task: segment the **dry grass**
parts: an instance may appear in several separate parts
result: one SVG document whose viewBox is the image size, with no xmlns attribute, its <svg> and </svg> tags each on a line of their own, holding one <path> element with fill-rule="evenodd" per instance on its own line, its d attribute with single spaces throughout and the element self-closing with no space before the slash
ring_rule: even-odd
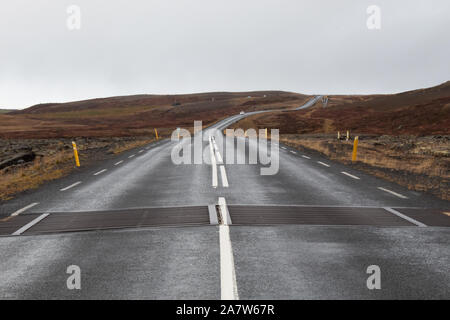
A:
<svg viewBox="0 0 450 320">
<path fill-rule="evenodd" d="M 8 168 L 0 171 L 1 180 L 0 181 L 0 200 L 8 200 L 15 194 L 28 189 L 32 189 L 36 188 L 44 182 L 60 178 L 68 173 L 73 167 L 73 155 L 71 151 L 62 151 L 48 157 L 36 158 L 32 164 L 25 166 L 20 166 L 13 168 Z"/>
<path fill-rule="evenodd" d="M 335 128 L 331 119 L 324 119 L 323 128 L 322 127 L 323 133 L 333 133 L 335 132 Z"/>
<path fill-rule="evenodd" d="M 64 143 L 60 141 L 47 146 L 48 150 L 41 150 L 46 155 L 37 158 L 31 163 L 9 167 L 0 171 L 0 200 L 6 200 L 10 199 L 16 194 L 29 189 L 34 189 L 46 182 L 60 178 L 70 173 L 75 167 L 73 152 L 71 149 L 64 149 Z M 92 161 L 104 159 L 111 154 L 117 154 L 153 142 L 153 138 L 142 137 L 134 140 L 129 140 L 113 139 L 104 141 L 93 140 L 89 142 L 78 143 L 78 148 L 82 167 L 88 164 Z"/>
<path fill-rule="evenodd" d="M 353 145 L 353 141 L 341 141 L 332 138 L 302 137 L 298 135 L 285 135 L 280 138 L 280 141 L 295 148 L 303 149 L 304 148 L 317 151 L 325 155 L 330 159 L 347 164 L 351 164 L 357 168 L 381 178 L 400 184 L 412 190 L 429 192 L 445 200 L 450 200 L 450 192 L 449 188 L 450 174 L 450 158 L 439 152 L 440 145 L 433 146 L 432 142 L 428 143 L 427 148 L 423 147 L 400 148 L 393 143 L 389 144 L 381 143 L 375 138 L 360 141 L 358 148 L 358 155 L 356 163 L 352 163 L 351 160 Z M 432 151 L 437 148 L 436 152 Z"/>
<path fill-rule="evenodd" d="M 110 150 L 112 153 L 117 154 L 135 148 L 148 144 L 156 140 L 152 139 L 149 139 L 147 140 L 138 140 L 136 141 L 123 143 L 114 145 Z"/>
</svg>

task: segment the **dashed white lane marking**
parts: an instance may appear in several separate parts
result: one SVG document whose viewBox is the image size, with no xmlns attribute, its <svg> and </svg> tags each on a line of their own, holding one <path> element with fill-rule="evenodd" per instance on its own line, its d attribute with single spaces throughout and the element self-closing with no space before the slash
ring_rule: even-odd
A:
<svg viewBox="0 0 450 320">
<path fill-rule="evenodd" d="M 239 298 L 237 286 L 233 252 L 230 236 L 228 221 L 228 211 L 226 203 L 225 198 L 221 197 L 219 199 L 219 206 L 221 213 L 222 219 L 222 223 L 219 227 L 220 247 L 220 262 L 221 284 L 221 300 L 238 300 Z"/>
<path fill-rule="evenodd" d="M 33 203 L 18 210 L 11 214 L 11 216 L 16 216 L 33 207 L 39 204 L 40 203 L 36 202 L 34 203 Z"/>
<path fill-rule="evenodd" d="M 287 149 L 284 147 L 280 147 L 285 150 Z"/>
<path fill-rule="evenodd" d="M 144 150 L 141 150 L 137 153 L 141 153 L 145 151 Z"/>
<path fill-rule="evenodd" d="M 213 188 L 217 188 L 218 184 L 217 167 L 216 161 L 213 148 L 211 136 L 209 138 L 210 153 L 212 170 L 212 184 Z"/>
<path fill-rule="evenodd" d="M 222 182 L 223 187 L 229 187 L 229 185 L 226 172 L 225 168 L 222 164 L 220 167 Z"/>
<path fill-rule="evenodd" d="M 70 189 L 82 183 L 83 182 L 79 181 L 69 186 L 62 189 L 59 190 L 61 191 L 65 191 Z"/>
<path fill-rule="evenodd" d="M 386 189 L 382 187 L 378 187 L 378 189 L 391 194 L 403 199 L 407 199 L 409 198 L 405 196 L 390 190 Z"/>
<path fill-rule="evenodd" d="M 403 214 L 394 209 L 386 207 L 384 209 L 389 212 L 394 214 L 395 215 L 408 221 L 420 227 L 426 227 L 426 225 L 418 221 Z"/>
<path fill-rule="evenodd" d="M 131 155 L 127 158 L 132 158 L 136 155 L 134 153 L 133 155 Z"/>
<path fill-rule="evenodd" d="M 350 177 L 354 179 L 360 180 L 360 178 L 358 177 L 343 171 L 342 173 L 341 171 L 341 173 Z"/>
<path fill-rule="evenodd" d="M 11 234 L 15 236 L 16 236 L 21 234 L 32 227 L 32 226 L 36 224 L 45 218 L 50 214 L 48 213 L 44 213 L 36 218 L 30 222 L 13 233 Z"/>
<path fill-rule="evenodd" d="M 311 159 L 311 158 L 305 155 L 302 155 L 302 157 L 307 159 Z"/>
<path fill-rule="evenodd" d="M 318 163 L 326 167 L 330 167 L 331 166 L 327 164 L 320 161 L 318 161 Z"/>
<path fill-rule="evenodd" d="M 123 160 L 120 161 L 114 164 L 116 166 L 124 162 L 123 161 Z"/>
<path fill-rule="evenodd" d="M 99 175 L 107 171 L 107 169 L 104 169 L 98 172 L 94 173 L 94 177 L 95 176 Z"/>
<path fill-rule="evenodd" d="M 296 154 L 298 153 L 294 151 L 290 151 L 291 153 Z"/>
</svg>

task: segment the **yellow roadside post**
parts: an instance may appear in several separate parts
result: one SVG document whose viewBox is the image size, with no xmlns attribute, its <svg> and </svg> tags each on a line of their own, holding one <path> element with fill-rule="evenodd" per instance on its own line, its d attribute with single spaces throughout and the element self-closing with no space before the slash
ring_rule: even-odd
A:
<svg viewBox="0 0 450 320">
<path fill-rule="evenodd" d="M 269 129 L 265 128 L 265 137 L 266 141 L 268 137 L 268 130 Z"/>
<path fill-rule="evenodd" d="M 159 139 L 158 133 L 156 128 L 154 129 L 156 138 L 158 141 Z"/>
<path fill-rule="evenodd" d="M 340 131 L 338 131 L 337 135 L 337 139 L 340 140 Z"/>
<path fill-rule="evenodd" d="M 80 164 L 77 148 L 76 144 L 73 140 L 72 142 L 74 153 L 74 155 L 77 168 L 78 167 L 80 167 Z"/>
<path fill-rule="evenodd" d="M 346 141 L 348 141 L 350 136 L 349 137 L 349 132 L 347 129 Z"/>
<path fill-rule="evenodd" d="M 354 143 L 352 157 L 352 162 L 356 161 L 357 155 L 357 150 L 359 137 L 357 135 L 354 140 Z"/>
</svg>

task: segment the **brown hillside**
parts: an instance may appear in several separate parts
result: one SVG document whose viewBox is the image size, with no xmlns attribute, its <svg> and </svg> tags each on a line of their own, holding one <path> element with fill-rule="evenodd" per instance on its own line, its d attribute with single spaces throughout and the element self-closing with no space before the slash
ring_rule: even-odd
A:
<svg viewBox="0 0 450 320">
<path fill-rule="evenodd" d="M 269 108 L 290 108 L 302 105 L 310 97 L 300 94 L 277 91 L 266 91 L 264 92 L 253 92 L 231 93 L 222 92 L 181 95 L 140 95 L 95 99 L 65 103 L 52 103 L 36 105 L 26 109 L 7 114 L 0 115 L 0 138 L 48 138 L 82 136 L 89 137 L 116 136 L 132 136 L 153 134 L 153 128 L 158 128 L 161 133 L 168 133 L 176 127 L 193 127 L 193 120 L 202 120 L 204 125 L 209 124 L 227 116 L 238 113 L 242 110 L 246 111 L 259 110 Z"/>
<path fill-rule="evenodd" d="M 450 135 L 450 81 L 438 86 L 390 95 L 382 95 L 352 96 L 346 95 L 328 96 L 329 100 L 327 107 L 323 108 L 322 103 L 318 102 L 313 108 L 299 111 L 283 111 L 257 115 L 238 123 L 233 127 L 240 127 L 245 129 L 249 127 L 260 128 L 268 127 L 273 128 L 279 128 L 281 134 L 332 133 L 338 131 L 350 130 L 351 132 L 368 134 L 411 135 L 421 136 L 426 135 Z"/>
</svg>

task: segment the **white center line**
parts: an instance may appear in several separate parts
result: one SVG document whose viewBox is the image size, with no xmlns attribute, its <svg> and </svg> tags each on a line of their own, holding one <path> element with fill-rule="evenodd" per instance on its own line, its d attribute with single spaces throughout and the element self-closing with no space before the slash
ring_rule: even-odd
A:
<svg viewBox="0 0 450 320">
<path fill-rule="evenodd" d="M 120 161 L 114 164 L 116 166 L 124 162 L 123 161 L 123 160 Z"/>
<path fill-rule="evenodd" d="M 330 167 L 331 166 L 327 164 L 320 161 L 318 161 L 318 163 L 326 167 Z"/>
<path fill-rule="evenodd" d="M 294 151 L 290 151 L 291 153 L 296 154 L 298 153 Z"/>
<path fill-rule="evenodd" d="M 219 164 L 223 163 L 223 160 L 219 152 L 220 151 L 216 151 L 215 155 L 216 154 L 217 161 Z"/>
<path fill-rule="evenodd" d="M 407 199 L 409 198 L 405 196 L 390 190 L 386 189 L 382 187 L 378 187 L 378 189 L 389 193 L 403 199 Z"/>
<path fill-rule="evenodd" d="M 226 203 L 225 198 L 221 197 L 219 200 L 219 205 L 222 217 L 222 223 L 219 227 L 220 247 L 220 263 L 221 285 L 221 300 L 238 300 L 239 298 L 237 286 L 233 252 L 230 236 L 229 228 L 228 223 L 228 211 Z"/>
<path fill-rule="evenodd" d="M 145 151 L 144 150 L 141 150 L 137 153 L 141 153 Z"/>
<path fill-rule="evenodd" d="M 222 182 L 223 187 L 229 187 L 229 185 L 226 173 L 225 167 L 222 164 L 220 167 Z"/>
<path fill-rule="evenodd" d="M 100 171 L 95 173 L 94 176 L 100 175 L 101 174 L 107 171 L 107 169 L 104 169 Z"/>
<path fill-rule="evenodd" d="M 11 234 L 15 236 L 16 236 L 21 234 L 32 227 L 32 226 L 36 224 L 45 218 L 50 214 L 48 213 L 44 213 L 36 218 L 30 222 L 13 233 Z"/>
<path fill-rule="evenodd" d="M 209 138 L 210 153 L 212 170 L 212 184 L 213 188 L 217 188 L 218 184 L 217 168 L 216 161 L 213 148 L 211 136 Z"/>
<path fill-rule="evenodd" d="M 62 189 L 59 190 L 61 191 L 65 191 L 70 189 L 82 183 L 83 182 L 79 181 L 69 186 Z"/>
<path fill-rule="evenodd" d="M 284 147 L 280 147 L 285 150 L 287 149 Z"/>
<path fill-rule="evenodd" d="M 127 158 L 132 158 L 136 155 L 134 153 L 133 155 L 131 155 Z"/>
<path fill-rule="evenodd" d="M 33 203 L 23 208 L 18 210 L 11 214 L 11 216 L 16 216 L 33 207 L 39 204 L 40 203 L 37 202 Z"/>
<path fill-rule="evenodd" d="M 350 174 L 346 172 L 341 172 L 341 173 L 350 177 L 354 179 L 360 180 L 360 178 L 351 174 Z"/>
<path fill-rule="evenodd" d="M 395 214 L 393 215 L 399 216 L 399 217 L 404 219 L 420 227 L 426 227 L 426 225 L 418 221 L 403 214 L 394 209 L 385 207 L 384 209 L 389 212 Z"/>
<path fill-rule="evenodd" d="M 218 152 L 219 151 L 217 146 L 215 140 L 211 140 L 213 141 L 213 146 L 215 151 Z"/>
<path fill-rule="evenodd" d="M 311 158 L 305 155 L 302 155 L 302 157 L 307 159 L 311 159 Z"/>
</svg>

